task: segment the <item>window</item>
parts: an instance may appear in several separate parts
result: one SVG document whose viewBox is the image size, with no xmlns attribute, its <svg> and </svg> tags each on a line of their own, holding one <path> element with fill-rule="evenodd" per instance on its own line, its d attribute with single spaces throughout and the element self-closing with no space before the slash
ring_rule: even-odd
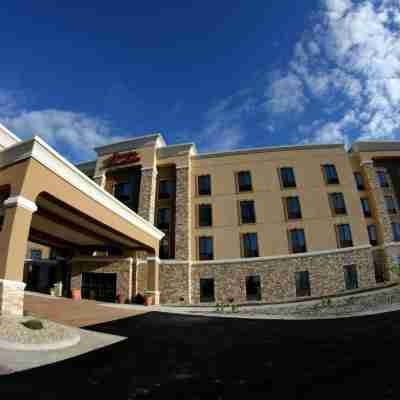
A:
<svg viewBox="0 0 400 400">
<path fill-rule="evenodd" d="M 286 215 L 287 219 L 298 219 L 302 218 L 301 208 L 299 199 L 296 195 L 295 197 L 286 197 L 284 203 L 285 201 L 286 207 Z"/>
<path fill-rule="evenodd" d="M 339 215 L 343 215 L 347 213 L 345 203 L 344 197 L 342 193 L 329 193 L 329 200 L 333 216 Z"/>
<path fill-rule="evenodd" d="M 380 186 L 381 187 L 389 187 L 389 185 L 385 171 L 376 171 L 377 175 Z"/>
<path fill-rule="evenodd" d="M 311 293 L 310 288 L 309 273 L 310 272 L 306 271 L 295 272 L 296 290 L 296 296 L 299 297 L 310 296 Z"/>
<path fill-rule="evenodd" d="M 212 208 L 211 204 L 200 204 L 198 207 L 199 226 L 202 227 L 212 226 Z"/>
<path fill-rule="evenodd" d="M 358 282 L 357 269 L 355 265 L 348 265 L 350 266 L 345 266 L 343 267 L 344 271 L 344 277 L 346 290 L 353 290 L 358 288 Z"/>
<path fill-rule="evenodd" d="M 384 278 L 384 268 L 382 264 L 375 261 L 374 262 L 374 266 L 375 278 L 377 283 L 383 283 L 385 279 Z"/>
<path fill-rule="evenodd" d="M 361 198 L 361 202 L 363 213 L 365 217 L 371 217 L 371 210 L 369 204 L 368 198 Z"/>
<path fill-rule="evenodd" d="M 158 198 L 161 199 L 169 199 L 173 198 L 175 191 L 175 181 L 171 180 L 164 179 L 159 181 L 159 189 Z"/>
<path fill-rule="evenodd" d="M 336 168 L 333 164 L 324 164 L 323 167 L 324 175 L 326 184 L 339 184 L 339 181 L 337 173 Z"/>
<path fill-rule="evenodd" d="M 160 258 L 162 259 L 166 259 L 171 258 L 170 247 L 170 243 L 169 232 L 167 231 L 163 231 L 165 234 L 165 236 L 161 239 L 160 244 Z"/>
<path fill-rule="evenodd" d="M 211 179 L 210 175 L 202 175 L 198 176 L 198 195 L 211 195 Z"/>
<path fill-rule="evenodd" d="M 132 201 L 133 197 L 133 189 L 131 183 L 127 182 L 119 182 L 114 185 L 114 197 L 115 197 L 121 202 L 128 206 L 129 206 Z"/>
<path fill-rule="evenodd" d="M 400 224 L 398 223 L 392 223 L 392 229 L 394 240 L 395 241 L 400 241 Z"/>
<path fill-rule="evenodd" d="M 306 246 L 305 238 L 304 229 L 291 229 L 293 230 L 289 230 L 289 247 L 291 252 L 294 253 L 303 253 L 307 251 Z"/>
<path fill-rule="evenodd" d="M 41 260 L 42 258 L 42 250 L 36 249 L 32 249 L 30 253 L 31 257 L 30 256 L 31 260 Z"/>
<path fill-rule="evenodd" d="M 213 258 L 213 238 L 211 237 L 199 237 L 199 243 L 198 241 L 199 249 L 199 260 L 212 260 Z"/>
<path fill-rule="evenodd" d="M 256 221 L 255 208 L 254 201 L 250 200 L 252 201 L 240 201 L 240 207 L 241 223 L 244 224 L 251 223 L 255 223 Z"/>
<path fill-rule="evenodd" d="M 337 235 L 338 247 L 341 248 L 348 247 L 352 247 L 353 245 L 352 236 L 350 226 L 349 224 L 340 224 L 336 226 L 337 231 Z"/>
<path fill-rule="evenodd" d="M 370 243 L 372 246 L 376 246 L 377 244 L 377 232 L 376 225 L 372 224 L 371 224 L 367 226 L 368 234 Z"/>
<path fill-rule="evenodd" d="M 252 189 L 252 184 L 250 171 L 241 171 L 237 173 L 237 183 L 238 191 L 240 192 L 247 191 L 251 191 Z"/>
<path fill-rule="evenodd" d="M 364 190 L 365 190 L 364 182 L 362 174 L 359 172 L 355 172 L 354 175 L 356 183 L 357 189 L 361 191 Z"/>
<path fill-rule="evenodd" d="M 158 208 L 157 223 L 157 227 L 160 229 L 167 229 L 167 231 L 170 227 L 171 221 L 171 209 L 169 208 L 160 208 L 159 210 Z"/>
<path fill-rule="evenodd" d="M 392 196 L 385 196 L 385 202 L 387 210 L 389 214 L 395 214 L 397 213 L 396 206 L 394 199 Z"/>
<path fill-rule="evenodd" d="M 257 233 L 244 233 L 246 234 L 242 234 L 242 256 L 247 258 L 248 257 L 258 257 L 259 254 L 258 249 Z"/>
<path fill-rule="evenodd" d="M 215 300 L 214 287 L 214 279 L 210 278 L 206 278 L 208 279 L 200 279 L 200 302 L 214 302 Z"/>
<path fill-rule="evenodd" d="M 281 187 L 284 188 L 292 188 L 296 187 L 296 182 L 293 168 L 291 167 L 284 167 L 280 168 L 280 177 Z"/>
<path fill-rule="evenodd" d="M 246 300 L 249 301 L 261 301 L 261 287 L 260 276 L 256 275 L 251 275 L 246 277 Z"/>
</svg>

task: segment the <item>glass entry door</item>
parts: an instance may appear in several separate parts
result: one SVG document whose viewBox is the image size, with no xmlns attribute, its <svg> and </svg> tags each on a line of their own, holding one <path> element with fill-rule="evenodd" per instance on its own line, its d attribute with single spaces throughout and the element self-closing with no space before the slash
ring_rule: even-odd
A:
<svg viewBox="0 0 400 400">
<path fill-rule="evenodd" d="M 115 302 L 117 293 L 116 294 L 117 273 L 82 273 L 82 298 L 89 299 L 106 302 Z"/>
</svg>

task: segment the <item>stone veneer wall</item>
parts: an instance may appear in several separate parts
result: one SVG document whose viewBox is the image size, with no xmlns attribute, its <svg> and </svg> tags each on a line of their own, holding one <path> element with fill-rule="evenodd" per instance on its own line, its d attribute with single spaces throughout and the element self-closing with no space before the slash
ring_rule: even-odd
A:
<svg viewBox="0 0 400 400">
<path fill-rule="evenodd" d="M 92 259 L 80 258 L 71 260 L 71 288 L 81 288 L 82 278 L 82 272 L 109 273 L 117 273 L 117 294 L 121 294 L 124 300 L 130 301 L 134 294 L 133 289 L 134 283 L 133 262 L 132 258 L 117 258 L 113 257 L 107 260 L 104 256 L 97 260 L 93 257 Z"/>
<path fill-rule="evenodd" d="M 149 169 L 142 169 L 141 175 L 140 188 L 139 201 L 138 214 L 145 219 L 154 224 L 155 208 L 156 191 L 157 177 L 157 169 Z"/>
<path fill-rule="evenodd" d="M 382 237 L 384 243 L 393 242 L 393 234 L 391 226 L 391 221 L 390 216 L 386 208 L 385 199 L 385 193 L 380 186 L 380 185 L 376 171 L 379 170 L 384 170 L 384 168 L 375 168 L 372 161 L 370 163 L 369 161 L 362 164 L 364 173 L 367 179 L 367 182 L 371 190 L 372 197 L 376 211 L 380 229 Z"/>
<path fill-rule="evenodd" d="M 191 260 L 190 239 L 189 233 L 190 231 L 190 174 L 189 167 L 181 167 L 176 169 L 176 208 L 175 231 L 175 260 Z"/>
<path fill-rule="evenodd" d="M 327 254 L 303 256 L 264 260 L 257 260 L 244 262 L 222 263 L 215 262 L 211 263 L 192 263 L 191 272 L 192 283 L 191 287 L 193 303 L 200 303 L 200 278 L 214 278 L 215 302 L 228 302 L 228 298 L 234 298 L 234 302 L 246 302 L 246 293 L 245 282 L 246 276 L 253 274 L 259 275 L 261 280 L 262 302 L 278 302 L 296 299 L 295 272 L 309 270 L 311 292 L 311 296 L 321 296 L 334 294 L 345 290 L 343 266 L 348 265 L 357 265 L 359 288 L 365 288 L 375 285 L 375 278 L 371 247 L 363 249 L 351 249 Z"/>
<path fill-rule="evenodd" d="M 133 288 L 133 297 L 138 293 L 142 294 L 143 295 L 144 294 L 144 290 L 147 289 L 147 263 L 145 262 L 138 262 L 136 265 L 134 272 L 135 280 L 135 284 Z"/>
<path fill-rule="evenodd" d="M 23 316 L 24 300 L 24 293 L 25 283 L 3 280 L 0 279 L 0 315 Z"/>
<path fill-rule="evenodd" d="M 391 242 L 393 243 L 388 244 L 387 243 L 381 251 L 383 263 L 385 270 L 385 279 L 390 280 L 396 280 L 397 278 L 397 274 L 392 271 L 391 270 L 392 265 L 397 262 L 397 258 L 400 257 L 400 243 L 396 242 Z"/>
<path fill-rule="evenodd" d="M 162 260 L 159 265 L 160 301 L 161 304 L 170 303 L 182 303 L 181 298 L 183 298 L 185 303 L 190 303 L 189 283 L 190 279 L 190 267 L 188 263 L 162 263 Z"/>
</svg>

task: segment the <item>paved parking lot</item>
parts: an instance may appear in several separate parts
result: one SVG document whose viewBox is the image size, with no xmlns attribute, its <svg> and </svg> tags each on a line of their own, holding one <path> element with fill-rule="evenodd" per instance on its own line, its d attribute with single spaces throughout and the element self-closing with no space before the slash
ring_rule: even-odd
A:
<svg viewBox="0 0 400 400">
<path fill-rule="evenodd" d="M 400 334 L 400 311 L 371 316 L 332 320 L 294 321 L 233 319 L 178 315 L 151 312 L 94 326 L 88 329 L 129 337 L 125 341 L 58 363 L 0 378 L 0 395 L 5 398 L 65 399 L 77 398 L 110 399 L 237 399 L 324 399 L 328 398 L 345 399 L 355 398 L 376 399 L 387 399 L 397 397 L 400 387 L 397 365 L 398 359 L 398 338 Z"/>
</svg>

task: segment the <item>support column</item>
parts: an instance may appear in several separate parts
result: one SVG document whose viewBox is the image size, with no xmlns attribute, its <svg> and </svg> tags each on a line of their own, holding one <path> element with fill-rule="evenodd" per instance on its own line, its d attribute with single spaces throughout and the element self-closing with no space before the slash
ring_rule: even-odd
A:
<svg viewBox="0 0 400 400">
<path fill-rule="evenodd" d="M 393 263 L 393 259 L 396 252 L 396 248 L 392 248 L 394 237 L 391 224 L 391 219 L 386 207 L 384 190 L 381 188 L 377 174 L 372 160 L 368 160 L 361 163 L 368 184 L 372 195 L 373 201 L 376 211 L 376 216 L 378 224 L 379 234 L 383 240 L 382 247 L 382 256 L 379 257 L 383 265 L 385 280 L 391 281 L 397 279 L 396 274 L 392 272 L 391 268 Z"/>
<path fill-rule="evenodd" d="M 0 236 L 0 313 L 4 315 L 8 315 L 23 316 L 23 304 L 25 283 L 22 282 L 23 278 L 24 264 L 31 222 L 33 213 L 38 210 L 36 204 L 20 195 L 15 197 L 11 197 L 4 201 L 5 215 L 3 227 Z"/>
<path fill-rule="evenodd" d="M 147 260 L 147 292 L 153 295 L 154 303 L 156 305 L 160 304 L 159 278 L 159 257 L 148 257 Z"/>
<path fill-rule="evenodd" d="M 142 168 L 141 173 L 140 189 L 138 214 L 145 219 L 154 224 L 155 205 L 156 195 L 157 173 L 157 168 Z"/>
<path fill-rule="evenodd" d="M 390 216 L 386 208 L 384 193 L 380 185 L 372 160 L 368 160 L 361 163 L 368 184 L 370 188 L 373 200 L 377 215 L 377 219 L 379 224 L 380 233 L 384 243 L 390 243 L 394 241 L 394 238 L 391 225 L 391 221 Z"/>
<path fill-rule="evenodd" d="M 176 172 L 176 208 L 175 231 L 175 260 L 191 260 L 190 231 L 190 174 L 189 167 L 177 167 Z"/>
<path fill-rule="evenodd" d="M 106 177 L 104 173 L 103 174 L 94 176 L 93 179 L 98 185 L 104 189 L 105 188 L 106 178 Z"/>
</svg>

